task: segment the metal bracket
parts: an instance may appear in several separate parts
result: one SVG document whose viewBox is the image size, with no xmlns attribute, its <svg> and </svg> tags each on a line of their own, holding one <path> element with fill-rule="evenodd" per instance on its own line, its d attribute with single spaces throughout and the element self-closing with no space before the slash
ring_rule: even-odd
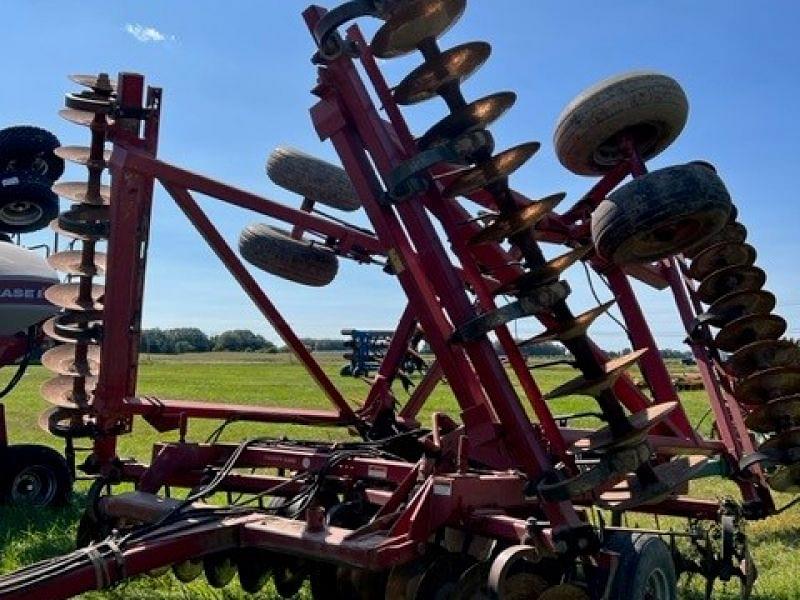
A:
<svg viewBox="0 0 800 600">
<path fill-rule="evenodd" d="M 557 303 L 566 299 L 571 290 L 566 281 L 560 281 L 550 285 L 542 286 L 533 290 L 527 295 L 514 302 L 495 310 L 472 319 L 460 327 L 451 338 L 451 342 L 460 343 L 474 341 L 479 339 L 493 330 L 514 320 L 538 314 L 544 312 Z"/>
<path fill-rule="evenodd" d="M 328 11 L 318 22 L 313 31 L 313 37 L 319 49 L 319 57 L 327 62 L 339 57 L 342 53 L 344 46 L 343 39 L 336 33 L 339 27 L 348 22 L 364 16 L 380 17 L 383 13 L 383 0 L 351 0 Z"/>
<path fill-rule="evenodd" d="M 590 492 L 611 479 L 627 473 L 633 472 L 641 465 L 648 461 L 652 452 L 650 447 L 646 442 L 631 448 L 622 449 L 601 458 L 597 465 L 569 479 L 555 483 L 549 483 L 544 481 L 538 485 L 537 490 L 541 497 L 547 501 L 566 501 Z"/>
<path fill-rule="evenodd" d="M 710 340 L 709 339 L 705 331 L 704 327 L 709 326 L 718 326 L 724 317 L 714 313 L 707 312 L 699 315 L 691 322 L 688 328 L 688 338 L 691 342 L 698 343 L 704 343 Z"/>
<path fill-rule="evenodd" d="M 153 116 L 156 112 L 156 109 L 147 107 L 126 107 L 113 103 L 109 115 L 115 120 L 125 119 L 142 120 L 147 120 Z"/>
<path fill-rule="evenodd" d="M 444 162 L 452 163 L 466 166 L 472 163 L 471 158 L 480 151 L 485 150 L 491 153 L 494 147 L 494 141 L 492 136 L 486 129 L 467 134 L 446 144 L 435 146 L 418 154 L 400 165 L 392 171 L 388 178 L 389 196 L 396 201 L 400 201 L 416 194 L 422 193 L 428 189 L 431 180 L 423 173 L 434 165 Z"/>
</svg>

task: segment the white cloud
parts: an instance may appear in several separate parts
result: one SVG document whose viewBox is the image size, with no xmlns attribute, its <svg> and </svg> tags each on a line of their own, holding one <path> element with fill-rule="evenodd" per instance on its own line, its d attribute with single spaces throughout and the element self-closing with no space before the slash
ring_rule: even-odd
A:
<svg viewBox="0 0 800 600">
<path fill-rule="evenodd" d="M 144 43 L 154 42 L 175 41 L 175 35 L 166 35 L 160 31 L 153 27 L 146 27 L 137 23 L 135 24 L 129 23 L 125 25 L 125 31 L 131 35 L 137 40 Z"/>
</svg>

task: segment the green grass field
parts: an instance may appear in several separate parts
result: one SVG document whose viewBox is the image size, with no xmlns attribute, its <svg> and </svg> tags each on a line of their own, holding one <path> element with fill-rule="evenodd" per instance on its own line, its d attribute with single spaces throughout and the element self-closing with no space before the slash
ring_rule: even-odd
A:
<svg viewBox="0 0 800 600">
<path fill-rule="evenodd" d="M 140 392 L 174 398 L 212 400 L 294 407 L 325 407 L 325 401 L 299 365 L 284 355 L 242 354 L 207 354 L 170 357 L 143 357 L 140 372 Z M 0 507 L 0 570 L 6 572 L 37 560 L 72 550 L 76 524 L 84 501 L 85 485 L 78 483 L 72 504 L 67 509 L 39 511 Z M 800 598 L 800 582 L 796 570 L 800 556 L 800 510 L 791 510 L 781 515 L 749 525 L 749 534 L 760 575 L 753 598 L 764 600 L 795 600 Z M 232 599 L 249 597 L 234 582 L 221 591 L 208 587 L 202 578 L 187 586 L 178 583 L 171 574 L 157 579 L 145 577 L 133 580 L 107 592 L 86 594 L 84 598 L 165 599 Z M 5 403 L 11 442 L 34 442 L 53 444 L 56 440 L 36 427 L 37 415 L 47 407 L 37 391 L 49 375 L 40 367 L 32 367 L 21 384 Z M 332 440 L 342 438 L 342 430 L 287 426 L 232 424 L 224 433 L 222 440 L 238 441 L 249 436 L 282 436 Z M 120 455 L 148 459 L 153 441 L 177 439 L 175 434 L 159 435 L 143 422 L 137 422 L 134 434 L 120 439 Z M 348 398 L 355 402 L 362 400 L 368 387 L 362 381 L 337 376 L 342 359 L 332 356 L 323 358 L 324 365 Z M 735 496 L 736 487 L 717 479 L 706 479 L 692 483 L 692 493 L 708 497 Z M 440 385 L 426 406 L 422 418 L 425 424 L 435 410 L 457 413 L 447 385 Z M 572 369 L 560 367 L 537 371 L 537 380 L 544 391 L 551 389 L 573 374 Z M 693 423 L 699 422 L 708 409 L 701 392 L 684 393 L 685 403 Z M 554 412 L 564 414 L 593 408 L 593 402 L 580 398 L 565 398 L 553 402 Z M 702 599 L 700 580 L 680 582 L 680 598 Z M 219 424 L 214 422 L 194 422 L 189 431 L 191 439 L 202 440 Z M 738 598 L 738 582 L 726 585 L 718 584 L 715 598 Z M 654 526 L 653 518 L 634 516 L 630 520 L 642 526 Z M 275 598 L 274 592 L 268 586 L 256 598 Z M 780 495 L 776 502 L 781 506 L 791 498 Z M 702 429 L 708 433 L 709 422 L 707 418 Z M 398 398 L 406 397 L 400 389 Z M 300 597 L 309 597 L 304 590 Z"/>
</svg>

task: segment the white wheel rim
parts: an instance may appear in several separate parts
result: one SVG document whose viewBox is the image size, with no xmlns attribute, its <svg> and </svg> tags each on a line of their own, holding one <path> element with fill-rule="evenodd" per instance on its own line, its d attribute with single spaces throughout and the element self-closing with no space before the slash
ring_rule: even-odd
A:
<svg viewBox="0 0 800 600">
<path fill-rule="evenodd" d="M 49 504 L 55 495 L 56 485 L 54 474 L 48 469 L 39 465 L 24 468 L 14 479 L 11 488 L 11 501 L 20 504 L 28 504 L 34 506 L 43 506 Z"/>
<path fill-rule="evenodd" d="M 33 224 L 40 220 L 44 213 L 41 207 L 37 204 L 24 200 L 20 200 L 9 204 L 0 209 L 0 221 L 10 225 L 19 226 L 28 226 Z"/>
</svg>

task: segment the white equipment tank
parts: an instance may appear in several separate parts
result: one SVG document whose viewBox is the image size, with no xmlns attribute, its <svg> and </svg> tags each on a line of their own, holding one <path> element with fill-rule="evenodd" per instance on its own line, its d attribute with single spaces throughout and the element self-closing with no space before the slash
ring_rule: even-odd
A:
<svg viewBox="0 0 800 600">
<path fill-rule="evenodd" d="M 30 327 L 48 318 L 58 312 L 58 308 L 49 303 L 44 296 L 44 290 L 51 285 L 59 282 L 57 274 L 39 254 L 8 242 L 0 241 L 0 336 L 6 336 L 26 331 Z"/>
</svg>

